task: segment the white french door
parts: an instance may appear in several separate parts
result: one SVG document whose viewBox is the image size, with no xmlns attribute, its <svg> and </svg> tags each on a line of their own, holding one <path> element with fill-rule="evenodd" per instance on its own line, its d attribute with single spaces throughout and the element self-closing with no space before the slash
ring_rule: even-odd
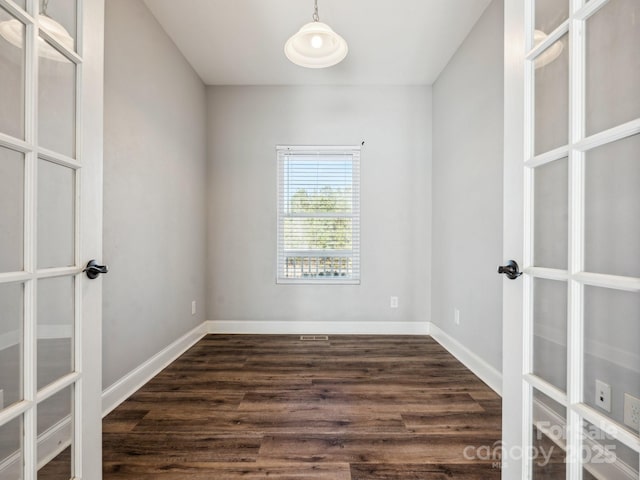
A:
<svg viewBox="0 0 640 480">
<path fill-rule="evenodd" d="M 640 386 L 640 0 L 505 0 L 505 110 L 504 255 L 521 263 L 523 275 L 515 280 L 504 279 L 503 479 L 540 479 L 545 478 L 639 480 L 640 442 L 638 419 Z"/>
<path fill-rule="evenodd" d="M 0 479 L 101 479 L 101 280 L 89 280 L 83 271 L 88 260 L 101 257 L 102 217 L 102 144 L 103 0 L 0 0 Z"/>
</svg>

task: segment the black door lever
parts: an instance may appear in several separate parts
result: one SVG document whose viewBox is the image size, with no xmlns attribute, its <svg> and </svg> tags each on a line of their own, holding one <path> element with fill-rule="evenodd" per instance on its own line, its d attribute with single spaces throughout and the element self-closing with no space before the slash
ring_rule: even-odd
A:
<svg viewBox="0 0 640 480">
<path fill-rule="evenodd" d="M 108 273 L 108 265 L 99 265 L 96 260 L 92 260 L 88 262 L 88 263 L 85 269 L 83 270 L 87 275 L 88 279 L 96 279 L 100 274 L 104 274 Z"/>
<path fill-rule="evenodd" d="M 520 272 L 518 264 L 513 260 L 509 260 L 505 266 L 498 266 L 498 273 L 506 275 L 508 279 L 514 280 L 521 276 L 523 272 Z"/>
</svg>

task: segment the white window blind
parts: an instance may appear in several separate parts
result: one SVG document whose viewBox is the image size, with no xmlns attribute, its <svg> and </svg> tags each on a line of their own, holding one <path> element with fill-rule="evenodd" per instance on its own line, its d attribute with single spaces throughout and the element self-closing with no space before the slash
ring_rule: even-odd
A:
<svg viewBox="0 0 640 480">
<path fill-rule="evenodd" d="M 278 224 L 277 283 L 327 283 L 352 284 L 360 282 L 360 147 L 291 147 L 278 147 Z"/>
</svg>

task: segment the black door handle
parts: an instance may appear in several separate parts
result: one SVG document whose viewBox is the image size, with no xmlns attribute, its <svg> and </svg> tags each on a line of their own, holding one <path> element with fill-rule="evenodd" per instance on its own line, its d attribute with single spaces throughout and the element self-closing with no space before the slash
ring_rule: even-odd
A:
<svg viewBox="0 0 640 480">
<path fill-rule="evenodd" d="M 505 274 L 509 279 L 514 280 L 521 276 L 522 274 L 519 269 L 517 262 L 513 260 L 509 260 L 505 266 L 498 266 L 498 274 Z"/>
<path fill-rule="evenodd" d="M 104 274 L 108 273 L 108 265 L 99 265 L 96 260 L 92 260 L 88 262 L 87 267 L 83 270 L 87 275 L 87 277 L 91 279 L 96 279 L 100 274 Z"/>
</svg>

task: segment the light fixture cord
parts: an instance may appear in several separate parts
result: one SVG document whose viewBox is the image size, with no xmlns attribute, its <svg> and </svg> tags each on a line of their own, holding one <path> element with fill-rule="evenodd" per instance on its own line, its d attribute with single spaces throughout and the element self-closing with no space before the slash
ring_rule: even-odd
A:
<svg viewBox="0 0 640 480">
<path fill-rule="evenodd" d="M 313 17 L 314 22 L 319 22 L 318 4 L 318 0 L 314 0 L 315 4 L 314 12 Z M 44 0 L 47 1 L 49 0 Z"/>
</svg>

